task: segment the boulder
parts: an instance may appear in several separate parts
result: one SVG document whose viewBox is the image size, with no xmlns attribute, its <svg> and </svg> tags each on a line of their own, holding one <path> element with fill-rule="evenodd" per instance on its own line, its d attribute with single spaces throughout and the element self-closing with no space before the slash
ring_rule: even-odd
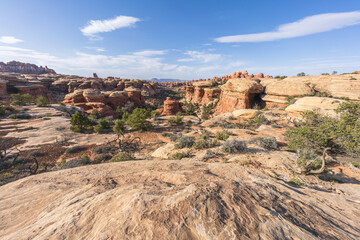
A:
<svg viewBox="0 0 360 240">
<path fill-rule="evenodd" d="M 172 100 L 168 97 L 164 102 L 164 107 L 162 113 L 161 111 L 161 115 L 170 116 L 175 115 L 179 112 L 183 112 L 182 107 L 179 101 L 175 100 Z"/>
<path fill-rule="evenodd" d="M 99 102 L 104 103 L 106 102 L 104 94 L 98 90 L 88 89 L 87 89 L 83 91 L 83 95 L 87 102 Z"/>
<path fill-rule="evenodd" d="M 310 111 L 314 110 L 319 112 L 320 113 L 331 116 L 332 117 L 336 117 L 337 115 L 335 111 L 335 110 L 339 105 L 341 103 L 345 101 L 343 100 L 336 99 L 324 97 L 303 97 L 295 102 L 295 103 L 287 107 L 285 110 L 290 116 L 297 117 L 301 117 L 301 113 L 305 111 Z"/>
<path fill-rule="evenodd" d="M 276 81 L 271 83 L 266 86 L 265 93 L 266 95 L 285 96 L 292 96 L 297 97 L 305 95 L 314 95 L 315 91 L 307 84 L 305 82 L 288 80 L 289 79 L 285 79 L 281 81 Z"/>
</svg>

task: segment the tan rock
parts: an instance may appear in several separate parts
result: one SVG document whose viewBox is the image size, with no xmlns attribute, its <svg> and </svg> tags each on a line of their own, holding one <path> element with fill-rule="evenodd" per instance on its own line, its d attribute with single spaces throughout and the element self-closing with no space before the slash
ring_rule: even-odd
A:
<svg viewBox="0 0 360 240">
<path fill-rule="evenodd" d="M 304 82 L 298 82 L 286 79 L 283 79 L 285 80 L 273 82 L 266 86 L 265 93 L 265 94 L 269 95 L 282 96 L 298 96 L 309 95 L 313 95 L 316 93 L 315 92 L 309 85 Z"/>
</svg>

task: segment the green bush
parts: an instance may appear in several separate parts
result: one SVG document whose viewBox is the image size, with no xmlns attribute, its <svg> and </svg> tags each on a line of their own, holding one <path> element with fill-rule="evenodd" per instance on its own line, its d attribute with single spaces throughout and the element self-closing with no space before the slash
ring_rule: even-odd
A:
<svg viewBox="0 0 360 240">
<path fill-rule="evenodd" d="M 182 148 L 188 147 L 188 148 L 193 146 L 194 142 L 195 142 L 195 138 L 191 136 L 183 136 L 179 138 L 174 142 L 176 142 L 175 144 L 175 148 L 179 149 Z"/>
<path fill-rule="evenodd" d="M 124 109 L 126 108 L 118 106 L 116 110 L 116 111 L 118 114 L 118 119 L 122 119 L 122 120 L 126 121 L 129 116 L 129 112 Z"/>
<path fill-rule="evenodd" d="M 300 180 L 293 178 L 289 180 L 288 183 L 295 186 L 299 186 L 303 185 Z"/>
<path fill-rule="evenodd" d="M 238 153 L 245 152 L 247 148 L 247 145 L 245 141 L 241 141 L 234 139 L 229 139 L 231 140 L 227 140 L 223 143 L 222 148 L 223 151 L 229 153 Z"/>
<path fill-rule="evenodd" d="M 103 130 L 111 128 L 110 127 L 110 126 L 109 122 L 103 119 L 100 119 L 98 124 L 95 126 L 94 127 L 94 131 L 97 133 L 101 133 Z"/>
<path fill-rule="evenodd" d="M 152 111 L 151 112 L 151 118 L 155 120 L 160 116 L 160 113 L 158 111 L 154 110 Z"/>
<path fill-rule="evenodd" d="M 83 132 L 88 129 L 87 128 L 91 126 L 92 124 L 91 120 L 86 116 L 83 114 L 79 112 L 78 112 L 74 115 L 73 115 L 70 122 L 71 124 L 70 130 L 74 131 L 75 132 Z"/>
<path fill-rule="evenodd" d="M 149 112 L 145 109 L 141 108 L 136 108 L 132 113 L 127 119 L 126 121 L 129 125 L 131 127 L 135 130 L 138 131 L 146 131 L 151 129 L 152 128 L 152 124 L 146 120 L 150 117 L 151 117 Z"/>
<path fill-rule="evenodd" d="M 258 111 L 255 114 L 254 118 L 247 121 L 248 127 L 256 129 L 257 128 L 264 124 L 268 124 L 269 122 L 266 118 L 262 112 Z"/>
<path fill-rule="evenodd" d="M 31 115 L 24 113 L 20 113 L 18 114 L 12 114 L 8 117 L 11 119 L 31 119 Z"/>
<path fill-rule="evenodd" d="M 6 111 L 4 107 L 0 105 L 0 116 L 4 116 L 6 113 Z"/>
<path fill-rule="evenodd" d="M 110 161 L 113 162 L 118 162 L 127 161 L 134 160 L 134 158 L 130 153 L 126 152 L 121 152 L 112 157 Z"/>
<path fill-rule="evenodd" d="M 297 158 L 296 163 L 299 165 L 305 167 L 306 165 L 308 169 L 309 170 L 316 170 L 321 168 L 321 160 L 319 156 L 314 150 L 304 149 L 300 149 L 298 150 L 297 151 Z M 308 166 L 307 166 L 308 164 L 309 161 L 314 161 Z"/>
<path fill-rule="evenodd" d="M 93 119 L 97 119 L 101 118 L 101 115 L 98 109 L 93 109 L 89 117 L 89 118 Z"/>
<path fill-rule="evenodd" d="M 278 146 L 276 138 L 272 137 L 258 137 L 253 140 L 257 145 L 265 149 L 270 150 L 275 150 L 279 147 Z"/>
<path fill-rule="evenodd" d="M 360 156 L 360 123 L 359 119 L 360 111 L 360 103 L 348 102 L 342 102 L 336 110 L 340 115 L 340 119 L 331 118 L 327 116 L 323 116 L 313 111 L 303 112 L 303 120 L 294 127 L 289 128 L 286 132 L 285 135 L 288 141 L 288 145 L 291 150 L 306 149 L 314 150 L 318 152 L 327 147 L 331 147 L 333 151 L 343 152 L 351 156 Z"/>
<path fill-rule="evenodd" d="M 227 140 L 231 134 L 231 132 L 227 130 L 223 129 L 222 131 L 218 132 L 216 132 L 216 136 L 215 134 L 216 139 L 221 140 Z"/>
<path fill-rule="evenodd" d="M 11 105 L 22 106 L 34 103 L 34 98 L 29 94 L 24 94 L 22 95 L 18 93 L 16 94 L 11 94 Z"/>
<path fill-rule="evenodd" d="M 207 120 L 210 119 L 211 113 L 214 106 L 212 105 L 214 104 L 207 104 L 209 105 L 204 105 L 202 109 L 201 119 L 203 120 Z"/>
<path fill-rule="evenodd" d="M 298 77 L 302 76 L 306 76 L 307 75 L 303 72 L 297 74 Z"/>
<path fill-rule="evenodd" d="M 170 159 L 181 160 L 181 159 L 189 157 L 191 155 L 188 153 L 178 152 L 173 154 L 172 154 L 170 158 Z"/>
<path fill-rule="evenodd" d="M 196 149 L 201 149 L 212 148 L 219 145 L 218 141 L 209 139 L 201 139 L 197 141 L 193 144 L 193 148 Z"/>
<path fill-rule="evenodd" d="M 171 125 L 179 125 L 183 124 L 183 115 L 182 117 L 181 112 L 178 112 L 175 117 L 170 117 L 168 120 L 168 121 L 170 124 Z"/>
<path fill-rule="evenodd" d="M 49 99 L 44 96 L 40 96 L 36 99 L 36 103 L 38 107 L 46 107 L 50 105 L 50 103 Z"/>
<path fill-rule="evenodd" d="M 184 113 L 183 114 L 183 115 L 188 116 L 195 116 L 196 114 L 199 110 L 199 105 L 196 103 L 194 104 L 190 102 L 185 102 L 183 106 Z"/>
</svg>

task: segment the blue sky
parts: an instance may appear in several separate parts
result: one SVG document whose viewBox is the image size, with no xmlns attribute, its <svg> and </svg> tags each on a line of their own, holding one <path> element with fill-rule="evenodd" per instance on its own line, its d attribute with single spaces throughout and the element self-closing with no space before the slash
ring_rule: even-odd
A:
<svg viewBox="0 0 360 240">
<path fill-rule="evenodd" d="M 194 79 L 225 75 L 240 70 L 247 70 L 251 73 L 260 73 L 275 75 L 295 75 L 299 72 L 310 74 L 319 74 L 335 70 L 340 73 L 360 70 L 360 0 L 305 0 L 299 1 L 271 0 L 218 0 L 190 0 L 128 0 L 71 0 L 0 0 L 1 11 L 0 18 L 0 61 L 9 61 L 13 60 L 29 62 L 54 68 L 59 73 L 89 76 L 96 71 L 100 77 L 112 76 L 147 79 L 155 77 L 161 78 Z"/>
</svg>

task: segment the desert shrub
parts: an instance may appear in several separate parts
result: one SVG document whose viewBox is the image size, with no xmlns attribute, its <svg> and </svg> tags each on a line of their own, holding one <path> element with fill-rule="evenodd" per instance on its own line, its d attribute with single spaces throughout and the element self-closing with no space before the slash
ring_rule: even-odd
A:
<svg viewBox="0 0 360 240">
<path fill-rule="evenodd" d="M 172 134 L 168 132 L 163 132 L 160 134 L 164 137 L 168 137 L 172 136 Z"/>
<path fill-rule="evenodd" d="M 22 106 L 34 103 L 34 98 L 29 94 L 24 94 L 22 95 L 18 93 L 16 94 L 11 94 L 11 105 Z"/>
<path fill-rule="evenodd" d="M 61 166 L 61 169 L 65 169 L 77 167 L 86 165 L 90 163 L 88 159 L 84 159 L 80 158 L 81 159 L 73 159 L 66 162 Z"/>
<path fill-rule="evenodd" d="M 196 149 L 201 149 L 212 148 L 218 145 L 219 145 L 218 141 L 210 139 L 201 139 L 197 140 L 193 145 L 193 148 Z"/>
<path fill-rule="evenodd" d="M 35 150 L 31 152 L 27 155 L 30 157 L 39 157 L 47 155 L 46 154 L 38 150 Z"/>
<path fill-rule="evenodd" d="M 183 115 L 182 117 L 181 112 L 178 112 L 175 117 L 170 117 L 168 120 L 168 121 L 170 124 L 171 125 L 179 125 L 183 124 Z"/>
<path fill-rule="evenodd" d="M 30 119 L 31 117 L 31 115 L 24 113 L 20 113 L 18 114 L 13 114 L 9 115 L 9 118 L 12 119 Z"/>
<path fill-rule="evenodd" d="M 356 78 L 352 77 L 351 76 L 350 80 L 358 80 Z"/>
<path fill-rule="evenodd" d="M 227 140 L 231 134 L 231 132 L 227 130 L 223 129 L 222 131 L 216 132 L 216 136 L 215 134 L 216 139 L 221 140 Z"/>
<path fill-rule="evenodd" d="M 150 117 L 150 113 L 145 109 L 141 108 L 136 108 L 132 113 L 127 119 L 126 121 L 129 125 L 131 127 L 135 130 L 138 131 L 146 131 L 151 129 L 152 128 L 152 124 L 146 120 Z"/>
<path fill-rule="evenodd" d="M 194 104 L 190 102 L 185 102 L 183 106 L 183 111 L 184 109 L 183 115 L 188 116 L 195 116 L 196 114 L 199 110 L 199 105 L 195 103 L 196 104 Z"/>
<path fill-rule="evenodd" d="M 96 133 L 100 133 L 104 130 L 106 129 L 110 129 L 110 125 L 109 122 L 103 119 L 100 119 L 98 124 L 95 127 L 94 125 L 94 130 Z"/>
<path fill-rule="evenodd" d="M 96 154 L 93 159 L 93 160 L 95 163 L 99 163 L 101 162 L 110 160 L 112 157 L 112 155 L 106 153 L 102 153 L 100 154 Z"/>
<path fill-rule="evenodd" d="M 6 113 L 6 111 L 4 107 L 0 105 L 0 116 L 4 116 Z"/>
<path fill-rule="evenodd" d="M 209 149 L 207 150 L 206 150 L 205 154 L 202 159 L 205 160 L 207 160 L 213 158 L 217 156 L 217 153 Z"/>
<path fill-rule="evenodd" d="M 307 170 L 315 170 L 321 168 L 321 160 L 319 156 L 314 150 L 306 149 L 301 149 L 297 150 L 297 158 L 296 163 L 301 166 L 305 166 L 309 169 Z M 309 161 L 312 161 L 312 163 L 308 166 Z"/>
<path fill-rule="evenodd" d="M 217 123 L 219 127 L 225 128 L 232 129 L 236 128 L 238 126 L 235 124 L 230 122 L 224 121 L 225 122 Z"/>
<path fill-rule="evenodd" d="M 202 108 L 201 118 L 202 120 L 206 120 L 210 119 L 211 113 L 214 106 L 212 105 L 214 104 L 207 104 L 209 105 L 204 105 Z"/>
<path fill-rule="evenodd" d="M 195 138 L 191 136 L 181 136 L 181 137 L 177 139 L 175 144 L 175 148 L 179 149 L 187 147 L 192 147 L 195 141 Z"/>
<path fill-rule="evenodd" d="M 272 137 L 257 137 L 259 138 L 255 138 L 254 141 L 257 145 L 265 149 L 270 150 L 274 150 L 278 148 L 278 144 L 276 140 L 276 138 Z"/>
<path fill-rule="evenodd" d="M 155 120 L 160 116 L 160 113 L 158 111 L 154 110 L 152 111 L 151 112 L 151 118 Z"/>
<path fill-rule="evenodd" d="M 121 152 L 112 157 L 110 161 L 113 162 L 118 162 L 127 161 L 134 160 L 134 158 L 131 153 L 125 152 Z"/>
<path fill-rule="evenodd" d="M 303 185 L 299 179 L 298 179 L 293 178 L 289 180 L 288 183 L 295 186 L 299 186 Z"/>
<path fill-rule="evenodd" d="M 170 157 L 170 159 L 181 160 L 181 159 L 189 157 L 191 155 L 188 153 L 179 152 L 172 154 Z"/>
<path fill-rule="evenodd" d="M 320 75 L 331 75 L 328 73 L 323 73 Z"/>
<path fill-rule="evenodd" d="M 264 124 L 268 124 L 269 122 L 266 118 L 262 112 L 258 111 L 255 114 L 254 118 L 247 121 L 248 126 L 255 129 L 259 127 Z"/>
<path fill-rule="evenodd" d="M 226 140 L 222 145 L 222 149 L 224 152 L 231 153 L 236 153 L 245 152 L 247 148 L 246 142 L 234 139 L 229 139 L 231 140 Z"/>
<path fill-rule="evenodd" d="M 293 96 L 287 96 L 287 104 L 290 105 L 295 103 L 296 101 L 295 97 Z"/>
<path fill-rule="evenodd" d="M 86 149 L 85 147 L 81 146 L 74 146 L 72 147 L 71 147 L 67 149 L 66 149 L 65 153 L 67 154 L 71 154 L 80 152 Z"/>
<path fill-rule="evenodd" d="M 303 112 L 303 120 L 294 127 L 288 129 L 285 135 L 289 143 L 288 145 L 291 150 L 304 149 L 310 149 L 316 151 L 329 147 L 334 151 L 343 152 L 352 156 L 360 156 L 360 123 L 359 119 L 360 111 L 360 103 L 348 102 L 342 102 L 336 110 L 340 115 L 340 119 L 336 119 L 321 115 L 313 111 Z"/>
<path fill-rule="evenodd" d="M 122 107 L 118 106 L 116 110 L 116 111 L 118 114 L 118 119 L 121 119 L 126 121 L 129 116 L 130 115 L 128 111 L 126 111 L 124 107 Z"/>
<path fill-rule="evenodd" d="M 338 72 L 337 71 L 333 71 L 332 74 L 332 75 L 336 75 Z"/>
<path fill-rule="evenodd" d="M 71 124 L 70 130 L 71 130 L 75 132 L 84 132 L 87 128 L 91 126 L 92 124 L 91 120 L 86 116 L 83 114 L 79 112 L 78 112 L 74 115 L 73 115 L 70 122 Z"/>
<path fill-rule="evenodd" d="M 360 163 L 358 162 L 356 162 L 352 161 L 351 163 L 354 167 L 359 168 L 360 168 Z"/>
<path fill-rule="evenodd" d="M 40 96 L 36 99 L 36 103 L 38 107 L 46 107 L 50 105 L 50 102 L 48 98 L 44 96 Z"/>
<path fill-rule="evenodd" d="M 111 153 L 115 151 L 116 149 L 116 147 L 111 145 L 106 145 L 102 146 L 99 146 L 94 149 L 94 153 L 97 154 Z"/>
<path fill-rule="evenodd" d="M 307 75 L 303 72 L 297 74 L 298 77 L 302 76 L 306 76 Z"/>
<path fill-rule="evenodd" d="M 174 142 L 178 139 L 184 136 L 183 135 L 180 131 L 179 133 L 175 134 L 171 134 L 170 136 L 170 140 Z"/>
<path fill-rule="evenodd" d="M 278 79 L 284 79 L 288 77 L 286 76 L 281 76 L 278 75 L 274 77 Z"/>
</svg>

